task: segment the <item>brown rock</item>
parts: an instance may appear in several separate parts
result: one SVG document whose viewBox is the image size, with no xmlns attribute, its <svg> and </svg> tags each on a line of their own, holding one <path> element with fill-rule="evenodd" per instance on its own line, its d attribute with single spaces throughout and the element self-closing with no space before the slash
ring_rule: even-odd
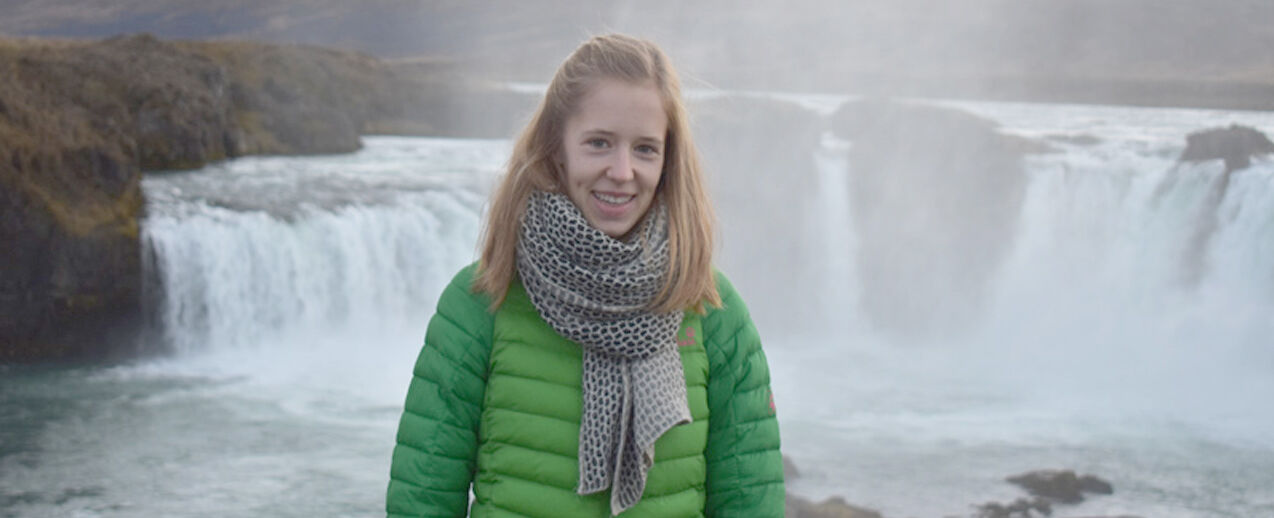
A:
<svg viewBox="0 0 1274 518">
<path fill-rule="evenodd" d="M 800 475 L 799 471 L 796 466 L 786 455 L 782 457 L 784 471 L 784 475 L 786 480 L 790 481 L 799 477 Z"/>
<path fill-rule="evenodd" d="M 1187 144 L 1180 158 L 1181 161 L 1194 162 L 1217 159 L 1224 161 L 1227 172 L 1245 168 L 1250 166 L 1252 156 L 1274 153 L 1274 143 L 1264 133 L 1250 127 L 1233 124 L 1226 128 L 1212 128 L 1190 133 L 1187 137 Z"/>
<path fill-rule="evenodd" d="M 1045 498 L 1057 502 L 1067 504 L 1075 504 L 1084 501 L 1083 493 L 1113 494 L 1113 485 L 1092 475 L 1078 476 L 1071 470 L 1039 470 L 1005 478 L 1007 481 L 1021 487 L 1034 496 Z"/>
<path fill-rule="evenodd" d="M 804 499 L 787 494 L 786 518 L 883 518 L 879 512 L 850 504 L 840 497 L 833 497 L 816 504 Z"/>
</svg>

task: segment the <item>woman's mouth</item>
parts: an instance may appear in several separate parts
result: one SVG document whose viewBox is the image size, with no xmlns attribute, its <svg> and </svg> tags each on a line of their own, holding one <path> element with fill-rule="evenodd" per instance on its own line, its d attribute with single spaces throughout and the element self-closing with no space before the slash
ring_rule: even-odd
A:
<svg viewBox="0 0 1274 518">
<path fill-rule="evenodd" d="M 637 196 L 635 195 L 615 194 L 598 192 L 594 191 L 593 194 L 594 198 L 606 204 L 616 206 L 625 204 L 633 200 Z"/>
</svg>

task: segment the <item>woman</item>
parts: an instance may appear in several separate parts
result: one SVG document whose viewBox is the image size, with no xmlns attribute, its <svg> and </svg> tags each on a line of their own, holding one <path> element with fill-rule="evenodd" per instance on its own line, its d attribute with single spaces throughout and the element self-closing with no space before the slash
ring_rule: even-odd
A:
<svg viewBox="0 0 1274 518">
<path fill-rule="evenodd" d="M 587 40 L 559 68 L 540 107 L 519 138 L 488 215 L 480 261 L 461 271 L 442 294 L 411 381 L 393 455 L 386 510 L 391 516 L 465 516 L 471 482 L 474 494 L 469 516 L 568 517 L 781 517 L 784 509 L 783 472 L 767 365 L 746 309 L 728 282 L 711 268 L 712 217 L 676 76 L 665 55 L 649 41 L 611 34 Z"/>
</svg>

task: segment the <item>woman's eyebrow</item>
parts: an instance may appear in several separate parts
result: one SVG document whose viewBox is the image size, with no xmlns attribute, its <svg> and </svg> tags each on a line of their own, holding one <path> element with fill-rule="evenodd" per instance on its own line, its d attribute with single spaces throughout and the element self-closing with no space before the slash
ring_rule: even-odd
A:
<svg viewBox="0 0 1274 518">
<path fill-rule="evenodd" d="M 600 136 L 614 137 L 618 135 L 613 131 L 599 128 L 597 129 L 591 129 L 582 131 L 582 134 L 588 136 Z M 661 136 L 638 136 L 635 140 L 654 142 L 662 144 L 665 139 Z"/>
</svg>

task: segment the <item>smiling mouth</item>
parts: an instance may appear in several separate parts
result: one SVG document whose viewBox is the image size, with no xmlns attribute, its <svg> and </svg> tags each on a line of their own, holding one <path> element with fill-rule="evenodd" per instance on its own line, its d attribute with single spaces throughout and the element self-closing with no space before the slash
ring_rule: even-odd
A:
<svg viewBox="0 0 1274 518">
<path fill-rule="evenodd" d="M 612 205 L 622 205 L 634 199 L 637 195 L 616 195 L 597 192 L 593 192 L 593 197 L 604 203 Z"/>
</svg>

